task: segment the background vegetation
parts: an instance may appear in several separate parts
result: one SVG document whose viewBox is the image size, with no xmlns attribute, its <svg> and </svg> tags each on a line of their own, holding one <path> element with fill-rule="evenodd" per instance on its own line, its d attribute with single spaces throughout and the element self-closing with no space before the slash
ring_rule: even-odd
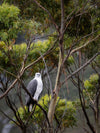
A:
<svg viewBox="0 0 100 133">
<path fill-rule="evenodd" d="M 13 124 L 20 128 L 23 133 L 30 132 L 52 133 L 55 132 L 67 132 L 72 126 L 74 130 L 78 125 L 82 126 L 80 130 L 84 132 L 99 133 L 100 129 L 100 84 L 100 15 L 100 5 L 98 0 L 83 0 L 85 1 L 77 0 L 67 0 L 69 1 L 61 0 L 35 0 L 31 1 L 21 0 L 2 0 L 0 7 L 0 105 L 4 104 L 3 108 L 0 108 L 0 112 L 7 118 L 10 120 L 9 124 L 13 125 Z M 27 91 L 26 87 L 28 82 L 33 78 L 36 72 L 41 72 L 44 85 L 43 90 L 42 96 L 38 102 L 34 107 L 32 112 L 28 114 L 25 104 L 25 93 L 28 93 L 31 97 L 31 94 Z M 22 42 L 17 43 L 23 36 Z"/>
</svg>

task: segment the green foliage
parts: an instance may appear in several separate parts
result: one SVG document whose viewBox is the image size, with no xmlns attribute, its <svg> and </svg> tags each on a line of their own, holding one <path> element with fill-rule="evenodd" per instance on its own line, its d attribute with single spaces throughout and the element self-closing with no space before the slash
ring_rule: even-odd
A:
<svg viewBox="0 0 100 133">
<path fill-rule="evenodd" d="M 61 127 L 63 128 L 64 127 L 72 127 L 76 125 L 76 117 L 75 119 L 76 110 L 73 105 L 71 101 L 67 101 L 64 99 L 60 99 L 58 96 L 56 110 L 55 109 L 55 114 L 59 122 L 60 120 L 62 123 Z M 37 106 L 36 107 L 33 117 L 32 115 L 32 120 L 31 118 L 30 123 L 34 123 L 34 126 L 38 124 L 39 125 L 37 126 L 42 125 L 43 121 L 45 121 L 45 117 L 42 110 Z M 49 105 L 49 104 L 51 97 L 49 97 L 46 93 L 46 95 L 42 97 L 39 101 L 39 104 L 47 111 L 48 111 Z M 31 113 L 28 113 L 26 105 L 24 110 L 21 106 L 18 110 L 18 112 L 21 118 L 24 122 L 26 121 L 30 114 Z"/>
<path fill-rule="evenodd" d="M 19 16 L 18 18 L 20 11 L 17 7 L 16 7 L 12 5 L 6 4 L 8 3 L 3 3 L 0 7 L 0 34 L 1 40 L 6 42 L 7 41 L 12 40 L 10 39 L 14 39 L 16 38 L 19 31 L 19 25 L 20 27 L 19 20 Z"/>
<path fill-rule="evenodd" d="M 65 65 L 69 66 L 73 64 L 74 63 L 74 59 L 73 56 L 69 56 L 66 62 L 65 61 Z"/>
<path fill-rule="evenodd" d="M 88 109 L 89 109 L 89 104 L 90 106 L 91 99 L 94 100 L 96 95 L 98 84 L 99 76 L 97 74 L 93 74 L 89 77 L 90 78 L 84 81 L 84 85 L 85 89 L 83 89 L 84 100 L 85 104 L 85 108 Z M 75 99 L 77 100 L 73 101 L 73 104 L 75 108 L 79 110 L 80 108 L 81 110 L 81 103 L 79 99 Z"/>
<path fill-rule="evenodd" d="M 77 110 L 81 108 L 81 104 L 79 99 L 75 99 L 77 100 L 73 101 L 73 104 L 74 106 Z"/>
<path fill-rule="evenodd" d="M 35 21 L 34 18 L 29 20 L 23 19 L 21 22 L 22 28 L 21 26 L 22 31 L 23 35 L 24 33 L 25 39 L 30 40 L 34 40 L 34 35 L 35 37 L 38 33 L 38 35 L 42 33 L 41 28 L 41 24 L 40 23 Z"/>
<path fill-rule="evenodd" d="M 97 91 L 97 89 L 99 77 L 97 74 L 92 74 L 94 75 L 91 75 L 89 79 L 85 81 L 84 82 L 84 87 L 85 87 L 84 91 L 83 91 L 86 98 L 88 99 L 89 97 L 87 96 L 89 96 L 93 99 Z"/>
<path fill-rule="evenodd" d="M 71 127 L 76 126 L 76 120 L 75 116 L 76 110 L 73 105 L 72 101 L 67 101 L 64 99 L 60 99 L 58 102 L 57 106 L 56 107 L 55 114 L 56 114 L 59 121 L 61 120 L 62 122 L 62 127 L 69 127 L 67 128 Z"/>
<path fill-rule="evenodd" d="M 87 4 L 86 0 L 82 1 L 82 0 L 77 1 L 73 0 L 65 0 L 64 3 L 65 18 L 67 18 L 67 14 L 68 16 L 74 9 L 76 13 L 81 8 L 84 13 L 86 9 L 87 14 L 82 14 L 80 18 L 80 16 L 75 17 L 70 24 L 67 29 L 67 34 L 70 34 L 68 35 L 73 36 L 77 34 L 77 28 L 78 30 L 78 35 L 84 35 L 91 32 L 92 28 L 91 29 L 92 24 L 90 15 L 91 16 L 93 16 L 93 18 L 94 24 L 99 26 L 99 18 L 96 12 L 99 12 L 99 9 L 95 7 L 93 8 L 91 8 L 91 2 L 90 0 Z M 47 28 L 49 25 L 50 27 L 51 21 L 49 16 L 48 18 L 48 13 L 43 11 L 42 9 L 35 4 L 35 2 L 30 2 L 32 1 L 27 2 L 26 0 L 17 1 L 19 0 L 5 0 L 10 3 L 15 4 L 18 6 L 21 11 L 21 16 L 26 19 L 27 18 L 29 19 L 34 17 L 37 22 L 39 22 L 43 23 L 42 27 Z M 60 25 L 61 9 L 61 2 L 58 0 L 39 0 L 38 2 L 45 8 L 50 12 L 54 19 L 57 24 Z M 85 6 L 84 10 L 83 11 L 84 4 Z M 81 14 L 81 9 L 80 12 Z"/>
<path fill-rule="evenodd" d="M 7 46 L 2 40 L 0 43 L 0 67 L 2 67 L 7 70 L 13 73 L 13 72 L 16 73 L 20 68 L 24 58 L 26 51 L 27 47 L 26 43 L 23 43 L 19 45 L 15 44 L 17 45 L 13 45 Z M 27 65 L 32 62 L 36 60 L 40 55 L 45 53 L 49 48 L 53 40 L 51 38 L 49 39 L 44 41 L 40 41 L 40 40 L 36 42 L 31 44 L 30 49 L 29 55 L 27 59 L 26 64 Z M 37 71 L 38 71 L 44 68 L 44 64 L 41 60 L 39 63 L 34 66 L 34 70 L 32 66 L 31 70 L 30 68 L 29 71 L 31 74 L 32 75 Z"/>
<path fill-rule="evenodd" d="M 7 46 L 4 42 L 0 42 L 0 67 L 2 67 L 7 70 L 11 72 L 14 72 L 15 73 L 16 68 L 18 70 L 20 66 L 22 61 L 23 61 L 23 57 L 25 53 L 25 47 L 26 49 L 25 45 L 27 44 L 15 45 Z"/>
<path fill-rule="evenodd" d="M 90 76 L 89 80 L 87 80 L 84 82 L 84 86 L 87 90 L 91 90 L 95 89 L 98 82 L 99 76 L 96 74 L 94 74 Z"/>
<path fill-rule="evenodd" d="M 29 116 L 28 110 L 26 106 L 25 105 L 24 110 L 21 106 L 18 110 L 17 115 L 20 115 L 20 117 L 23 121 L 24 123 L 25 121 L 28 117 L 26 116 Z M 14 119 L 16 119 L 15 116 Z"/>
<path fill-rule="evenodd" d="M 32 53 L 36 54 L 36 55 L 33 55 L 37 57 L 37 55 L 38 53 L 40 56 L 40 52 L 42 55 L 44 52 L 48 50 L 51 43 L 52 42 L 48 39 L 49 40 L 42 41 L 38 40 L 35 44 L 31 45 L 32 50 L 29 54 L 30 57 L 34 54 Z M 33 47 L 34 45 L 34 49 Z"/>
<path fill-rule="evenodd" d="M 94 75 L 91 75 L 89 79 L 90 83 L 94 85 L 94 86 L 98 83 L 99 77 L 97 74 L 92 74 Z"/>
<path fill-rule="evenodd" d="M 59 47 L 57 46 L 53 52 L 48 56 L 46 58 L 48 61 L 48 66 L 53 66 L 57 67 L 58 65 L 58 60 L 59 56 L 58 58 L 59 52 Z M 65 62 L 65 66 L 67 66 L 67 67 L 73 64 L 74 62 L 74 60 L 73 56 L 69 56 L 67 60 Z M 67 56 L 65 55 L 64 55 L 65 57 Z"/>
</svg>

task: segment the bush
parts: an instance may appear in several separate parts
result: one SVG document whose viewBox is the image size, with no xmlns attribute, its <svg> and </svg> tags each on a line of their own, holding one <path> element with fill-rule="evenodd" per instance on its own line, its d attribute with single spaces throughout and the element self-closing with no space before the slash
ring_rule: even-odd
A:
<svg viewBox="0 0 100 133">
<path fill-rule="evenodd" d="M 62 122 L 61 125 L 62 128 L 68 127 L 72 127 L 76 125 L 76 120 L 75 116 L 76 110 L 74 107 L 72 102 L 71 101 L 67 101 L 64 99 L 60 99 L 58 96 L 57 103 L 57 104 L 55 112 L 56 117 L 60 123 L 60 121 Z M 37 106 L 36 107 L 34 114 L 30 120 L 30 123 L 34 123 L 35 127 L 38 123 L 38 127 L 40 125 L 42 125 L 42 124 L 45 120 L 45 118 L 42 110 Z M 47 94 L 41 98 L 38 103 L 48 112 L 49 104 L 50 101 L 49 100 L 51 99 Z M 18 110 L 18 112 L 20 116 L 23 121 L 26 121 L 30 114 L 30 112 L 28 112 L 28 110 L 26 106 L 25 107 L 25 111 L 21 106 Z"/>
</svg>

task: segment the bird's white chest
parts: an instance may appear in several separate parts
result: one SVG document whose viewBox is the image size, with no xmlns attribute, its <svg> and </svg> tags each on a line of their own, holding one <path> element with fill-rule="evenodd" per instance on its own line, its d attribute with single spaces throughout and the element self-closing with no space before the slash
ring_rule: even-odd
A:
<svg viewBox="0 0 100 133">
<path fill-rule="evenodd" d="M 35 94 L 33 98 L 35 99 L 33 100 L 38 100 L 39 96 L 41 93 L 43 89 L 43 84 L 41 78 L 37 78 L 36 81 L 37 79 L 37 88 Z"/>
</svg>

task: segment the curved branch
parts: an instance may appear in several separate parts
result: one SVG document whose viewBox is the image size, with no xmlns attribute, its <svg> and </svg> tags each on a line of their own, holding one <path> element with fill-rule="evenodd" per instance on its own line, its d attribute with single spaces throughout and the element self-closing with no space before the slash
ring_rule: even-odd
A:
<svg viewBox="0 0 100 133">
<path fill-rule="evenodd" d="M 27 89 L 22 81 L 20 80 L 22 86 L 25 91 L 30 97 L 33 102 L 35 102 L 35 103 L 39 108 L 40 106 L 40 108 L 43 112 L 45 116 L 49 126 L 50 128 L 50 124 L 48 119 L 47 112 L 45 110 L 41 105 L 36 102 L 38 101 L 35 101 L 30 93 Z"/>
<path fill-rule="evenodd" d="M 59 32 L 59 30 L 58 26 L 55 22 L 54 19 L 49 11 L 38 2 L 36 1 L 38 0 L 33 0 L 40 8 L 47 12 L 49 16 L 51 19 L 51 20 L 53 23 L 57 31 Z"/>
<path fill-rule="evenodd" d="M 42 59 L 43 57 L 49 54 L 50 54 L 50 53 L 53 49 L 58 40 L 58 38 L 57 38 L 52 47 L 45 53 L 36 60 L 28 65 L 24 68 L 24 71 L 32 66 Z"/>
<path fill-rule="evenodd" d="M 83 45 L 77 48 L 72 50 L 70 54 L 71 56 L 71 54 L 76 52 L 77 51 L 78 51 L 83 48 L 85 47 L 90 43 L 96 40 L 100 37 L 100 35 L 97 35 L 96 37 L 88 41 Z"/>
<path fill-rule="evenodd" d="M 47 120 L 47 121 L 50 128 L 50 124 L 47 116 L 47 112 L 45 111 L 43 107 L 34 100 L 32 96 L 25 86 L 23 82 L 13 74 L 7 71 L 6 72 L 13 76 L 17 78 L 16 80 L 18 80 L 21 84 L 26 93 L 29 95 L 32 101 L 35 101 L 35 103 L 36 105 L 40 107 L 40 108 L 43 112 Z M 3 111 L 0 110 L 6 117 L 8 115 L 5 115 Z M 17 123 L 11 119 L 15 124 Z M 31 115 L 30 116 L 35 112 L 33 111 Z M 27 124 L 29 119 L 28 119 L 26 123 Z M 0 69 L 3 70 L 5 69 Z M 17 125 L 19 126 L 18 123 Z M 29 116 L 29 118 L 30 118 L 30 117 Z M 10 118 L 9 117 L 9 119 L 10 119 Z"/>
<path fill-rule="evenodd" d="M 0 112 L 6 117 L 13 122 L 19 127 L 21 126 L 16 122 L 16 121 L 11 118 L 4 112 L 0 109 Z"/>
<path fill-rule="evenodd" d="M 77 51 L 78 50 L 80 50 L 82 46 L 83 49 L 85 46 L 86 45 L 87 45 L 91 42 L 96 40 L 100 35 L 97 36 L 93 39 L 85 43 L 84 45 L 75 49 L 73 49 L 77 43 L 79 43 L 81 40 L 86 38 L 89 37 L 95 33 L 97 33 L 100 29 L 100 28 L 97 30 L 96 30 L 93 32 L 84 36 L 79 39 L 75 41 L 74 42 L 70 48 L 67 55 L 64 59 L 63 63 L 61 64 L 63 65 L 70 55 Z"/>
<path fill-rule="evenodd" d="M 38 62 L 43 58 L 41 57 L 43 57 L 49 54 L 53 49 L 55 45 L 58 40 L 57 38 L 56 41 L 55 41 L 53 46 L 45 53 L 36 60 L 24 68 L 22 64 L 22 67 L 20 71 L 18 76 L 16 76 L 16 78 L 6 91 L 2 94 L 0 95 L 0 99 L 4 98 L 8 93 L 14 86 L 18 81 L 24 73 L 25 71 L 26 70 L 37 63 Z M 15 77 L 13 74 L 11 75 Z M 10 75 L 10 72 L 9 73 Z"/>
<path fill-rule="evenodd" d="M 97 53 L 89 60 L 82 66 L 80 67 L 75 71 L 67 77 L 68 78 L 64 80 L 61 84 L 62 86 L 66 81 L 67 80 L 68 80 L 77 73 L 87 66 L 99 55 L 100 55 L 100 52 Z"/>
</svg>

